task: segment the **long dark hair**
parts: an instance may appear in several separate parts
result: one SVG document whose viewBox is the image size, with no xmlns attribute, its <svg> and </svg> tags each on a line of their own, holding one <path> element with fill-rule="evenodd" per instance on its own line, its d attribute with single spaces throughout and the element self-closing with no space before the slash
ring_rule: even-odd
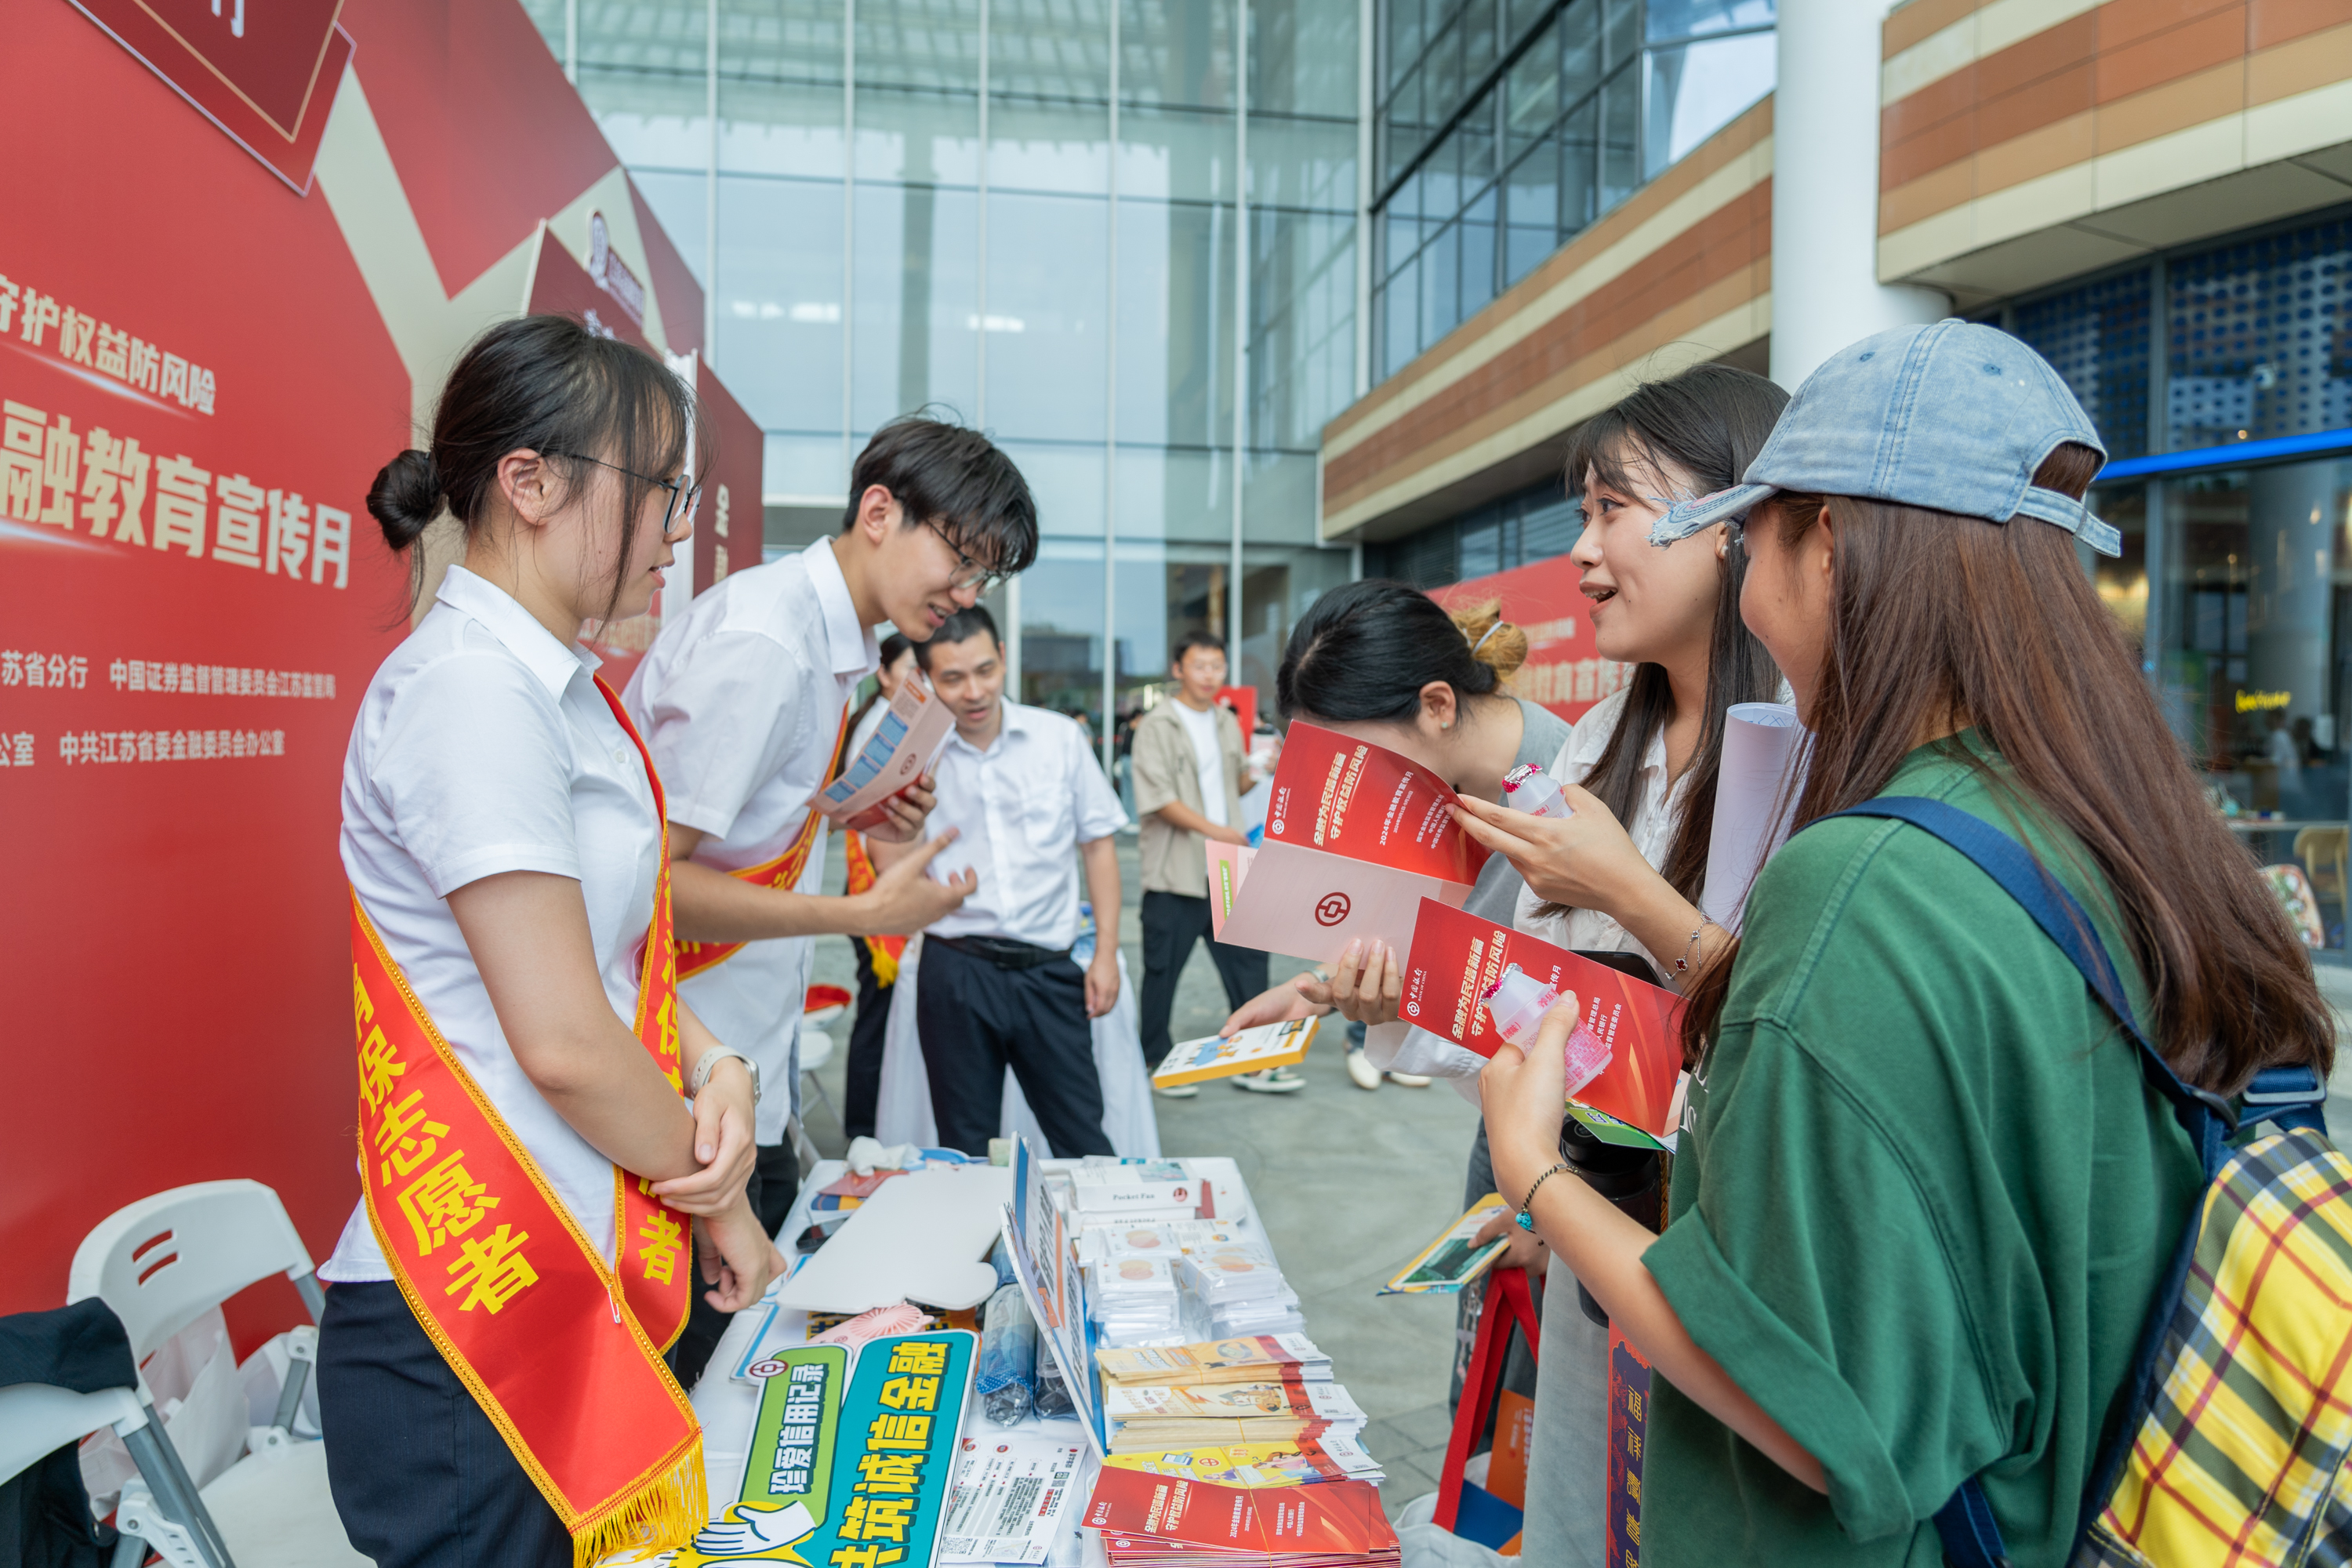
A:
<svg viewBox="0 0 2352 1568">
<path fill-rule="evenodd" d="M 901 633 L 894 631 L 879 643 L 879 668 L 887 669 L 915 646 Z M 847 721 L 847 732 L 854 733 L 869 710 L 884 699 L 878 679 L 874 690 L 866 695 Z"/>
<path fill-rule="evenodd" d="M 601 458 L 622 485 L 620 553 L 606 609 L 609 614 L 625 589 L 638 517 L 656 478 L 677 474 L 690 448 L 707 469 L 712 443 L 698 405 L 684 382 L 643 349 L 599 335 L 572 316 L 537 315 L 499 321 L 474 339 L 452 369 L 436 405 L 429 450 L 405 449 L 379 471 L 365 501 L 393 551 L 409 552 L 412 603 L 423 587 L 424 554 L 411 548 L 446 508 L 471 538 L 487 516 L 499 463 L 508 453 L 527 448 L 540 452 L 565 479 L 566 504 L 580 494 Z"/>
<path fill-rule="evenodd" d="M 2004 774 L 1954 742 L 1950 753 L 1975 763 L 2013 817 L 2029 812 L 2070 832 L 2106 883 L 2114 913 L 2153 998 L 2149 1034 L 2184 1080 L 2227 1097 L 2266 1065 L 2310 1063 L 2326 1078 L 2334 1060 L 2333 1020 L 2282 911 L 2208 804 L 2141 674 L 2139 658 L 2092 588 L 2065 531 L 2023 518 L 2004 525 L 1873 500 L 1782 494 L 1750 519 L 1793 548 L 1820 524 L 1825 503 L 1835 520 L 1832 631 L 1811 716 L 1814 752 L 1793 817 L 1799 826 L 1878 795 L 1924 731 L 1950 724 L 1970 725 L 2007 764 Z M 1717 1021 L 1728 987 L 1736 942 L 1719 952 L 1693 987 L 1684 1020 L 1685 1056 L 1693 1056 Z M 2098 454 L 2069 443 L 2042 463 L 2032 483 L 2078 498 L 2099 468 Z"/>
<path fill-rule="evenodd" d="M 1476 700 L 1506 696 L 1502 686 L 1525 659 L 1528 644 L 1524 631 L 1499 619 L 1499 607 L 1493 600 L 1450 612 L 1420 589 L 1395 581 L 1366 580 L 1347 584 L 1322 595 L 1294 626 L 1276 676 L 1276 702 L 1283 717 L 1302 714 L 1343 721 L 1412 723 L 1420 710 L 1422 688 L 1439 680 L 1451 686 L 1464 715 L 1474 713 Z"/>
<path fill-rule="evenodd" d="M 1640 388 L 1580 426 L 1571 442 L 1565 470 L 1570 492 L 1581 493 L 1588 472 L 1622 492 L 1637 490 L 1627 471 L 1669 460 L 1691 475 L 1695 494 L 1709 494 L 1738 483 L 1770 434 L 1790 395 L 1766 378 L 1726 365 L 1704 364 Z M 1741 621 L 1738 605 L 1746 567 L 1743 552 L 1732 549 L 1720 562 L 1702 722 L 1697 744 L 1685 772 L 1684 805 L 1661 874 L 1684 898 L 1696 902 L 1704 883 L 1720 765 L 1726 710 L 1735 703 L 1776 700 L 1780 677 L 1769 654 Z M 1584 784 L 1621 822 L 1629 822 L 1638 799 L 1642 764 L 1652 741 L 1675 715 L 1670 680 L 1664 666 L 1643 662 L 1628 680 L 1626 707 Z"/>
</svg>

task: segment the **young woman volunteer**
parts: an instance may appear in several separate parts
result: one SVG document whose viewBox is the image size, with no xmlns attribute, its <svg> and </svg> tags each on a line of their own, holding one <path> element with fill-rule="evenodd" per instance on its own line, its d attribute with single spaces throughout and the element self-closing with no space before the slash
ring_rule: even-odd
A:
<svg viewBox="0 0 2352 1568">
<path fill-rule="evenodd" d="M 583 621 L 634 616 L 648 607 L 689 520 L 696 480 L 683 468 L 697 415 L 682 384 L 654 359 L 561 317 L 531 317 L 492 327 L 466 350 L 441 394 L 429 451 L 404 451 L 379 474 L 367 501 L 393 548 L 411 552 L 445 507 L 464 530 L 464 563 L 449 566 L 431 609 L 369 684 L 346 756 L 341 855 L 351 882 L 362 1199 L 320 1275 L 330 1280 L 318 1374 L 335 1501 L 354 1546 L 383 1565 L 585 1563 L 621 1545 L 680 1542 L 704 1517 L 699 1428 L 661 1355 L 684 1325 L 696 1272 L 689 1232 L 707 1240 L 711 1302 L 729 1310 L 757 1299 L 782 1262 L 745 1203 L 757 1080 L 675 1000 L 659 782 L 577 635 Z"/>
<path fill-rule="evenodd" d="M 2264 1065 L 2330 1062 L 2330 1018 L 2280 913 L 2210 812 L 2075 554 L 2076 537 L 2113 552 L 2114 534 L 2078 504 L 2103 458 L 2092 426 L 2053 372 L 2024 345 L 1991 329 L 1952 321 L 1883 333 L 1845 349 L 1810 378 L 1740 486 L 1673 508 L 1652 537 L 1661 543 L 1745 518 L 1744 616 L 1786 675 L 1814 741 L 1793 835 L 1754 887 L 1742 937 L 1693 987 L 1685 1038 L 1698 1048 L 1664 1236 L 1656 1237 L 1563 1172 L 1558 1151 L 1562 1049 L 1576 1007 L 1565 999 L 1528 1056 L 1502 1047 L 1482 1079 L 1497 1181 L 1656 1370 L 1641 1479 L 1641 1540 L 1651 1564 L 1940 1563 L 1933 1514 L 1975 1476 L 2019 1563 L 2066 1559 L 2090 1463 L 2110 1425 L 2144 1313 L 2200 1182 L 2198 1158 L 2117 1027 L 2064 956 L 2000 886 L 1927 833 L 1880 818 L 1819 819 L 1878 795 L 1936 796 L 2012 835 L 2085 904 L 2149 1033 L 2189 1082 L 2231 1096 Z M 1558 856 L 1562 835 L 1464 800 L 1465 826 L 1533 870 Z"/>
</svg>

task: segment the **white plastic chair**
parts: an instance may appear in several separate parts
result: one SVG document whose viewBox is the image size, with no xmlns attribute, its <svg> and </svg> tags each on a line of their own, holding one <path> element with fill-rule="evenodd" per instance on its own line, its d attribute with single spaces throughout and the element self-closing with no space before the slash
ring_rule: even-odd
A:
<svg viewBox="0 0 2352 1568">
<path fill-rule="evenodd" d="M 204 1510 L 188 1507 L 184 1473 L 139 1394 L 126 1387 L 83 1394 L 39 1383 L 0 1387 L 0 1482 L 8 1479 L 58 1447 L 109 1426 L 121 1437 L 142 1474 L 156 1489 L 174 1501 L 177 1517 L 185 1518 Z M 113 1563 L 116 1568 L 134 1568 L 144 1560 L 149 1543 L 163 1551 L 169 1541 L 189 1554 L 197 1550 L 187 1531 L 153 1509 L 148 1486 L 133 1483 L 139 1500 L 128 1500 L 116 1513 L 121 1535 Z"/>
<path fill-rule="evenodd" d="M 323 1294 L 306 1248 L 275 1193 L 261 1184 L 238 1178 L 170 1189 L 121 1208 L 92 1229 L 78 1249 L 69 1273 L 68 1301 L 100 1296 L 123 1322 L 137 1363 L 201 1315 L 251 1284 L 280 1272 L 294 1283 L 315 1323 L 323 1310 Z M 175 1485 L 163 1489 L 139 1452 L 142 1480 L 125 1483 L 117 1527 L 147 1542 L 175 1568 L 360 1568 L 370 1561 L 351 1548 L 327 1487 L 323 1444 L 292 1443 L 288 1436 L 315 1346 L 315 1330 L 296 1335 L 296 1353 L 273 1426 L 257 1433 L 257 1450 L 197 1492 L 158 1420 L 152 1426 L 158 1459 Z M 152 1422 L 152 1397 L 142 1374 L 136 1398 Z"/>
</svg>

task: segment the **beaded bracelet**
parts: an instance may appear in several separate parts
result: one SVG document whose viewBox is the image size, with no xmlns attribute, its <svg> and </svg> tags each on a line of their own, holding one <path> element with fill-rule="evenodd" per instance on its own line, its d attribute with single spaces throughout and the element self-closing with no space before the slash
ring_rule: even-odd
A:
<svg viewBox="0 0 2352 1568">
<path fill-rule="evenodd" d="M 1532 1204 L 1542 1184 L 1552 1175 L 1571 1168 L 1566 1162 L 1559 1162 L 1541 1173 L 1529 1188 L 1525 1200 L 1519 1207 L 1515 1222 L 1524 1230 L 1532 1233 L 1537 1230 L 1530 1213 Z"/>
</svg>

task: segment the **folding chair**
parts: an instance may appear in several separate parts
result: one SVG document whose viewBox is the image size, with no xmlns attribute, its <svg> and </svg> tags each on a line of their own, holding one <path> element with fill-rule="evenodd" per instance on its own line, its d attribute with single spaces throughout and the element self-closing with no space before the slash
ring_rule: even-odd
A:
<svg viewBox="0 0 2352 1568">
<path fill-rule="evenodd" d="M 69 1274 L 68 1300 L 100 1297 L 123 1322 L 137 1363 L 202 1315 L 253 1283 L 281 1273 L 295 1284 L 315 1325 L 325 1300 L 307 1250 L 274 1191 L 250 1180 L 224 1180 L 171 1189 L 122 1208 L 93 1228 L 77 1251 Z M 152 1422 L 158 1460 L 174 1484 L 168 1489 L 154 1487 L 158 1473 L 141 1461 L 142 1479 L 124 1487 L 117 1528 L 142 1537 L 176 1568 L 331 1568 L 368 1563 L 349 1545 L 327 1488 L 323 1444 L 294 1443 L 289 1432 L 316 1351 L 316 1328 L 306 1326 L 293 1335 L 294 1356 L 272 1426 L 257 1435 L 258 1448 L 198 1491 L 152 1412 L 153 1397 L 142 1374 L 137 1398 Z"/>
<path fill-rule="evenodd" d="M 101 1428 L 111 1427 L 123 1440 L 142 1477 L 153 1478 L 155 1487 L 172 1499 L 181 1517 L 188 1517 L 187 1500 L 194 1495 L 178 1491 L 180 1471 L 164 1457 L 160 1429 L 135 1392 L 127 1386 L 83 1394 L 45 1384 L 28 1383 L 0 1387 L 0 1481 L 7 1481 L 63 1445 L 73 1443 Z M 139 1563 L 146 1555 L 143 1542 L 126 1530 L 114 1560 L 117 1565 Z"/>
</svg>

